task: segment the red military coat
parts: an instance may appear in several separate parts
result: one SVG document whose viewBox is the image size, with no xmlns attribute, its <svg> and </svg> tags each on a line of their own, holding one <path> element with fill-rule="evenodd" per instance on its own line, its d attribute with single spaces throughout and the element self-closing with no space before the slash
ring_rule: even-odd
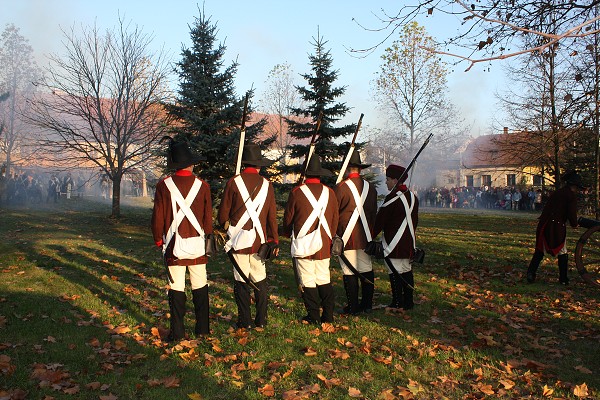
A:
<svg viewBox="0 0 600 400">
<path fill-rule="evenodd" d="M 337 235 L 342 237 L 347 227 L 353 213 L 357 206 L 350 188 L 347 183 L 347 181 L 353 182 L 357 189 L 359 195 L 361 196 L 365 182 L 357 173 L 348 174 L 348 178 L 337 185 L 334 191 L 337 199 L 339 210 L 339 221 L 337 231 Z M 344 249 L 351 250 L 364 249 L 368 242 L 363 225 L 362 219 L 359 217 L 349 238 L 344 245 Z M 374 224 L 377 211 L 377 194 L 374 185 L 370 184 L 367 196 L 363 207 L 368 226 L 366 228 L 371 234 Z"/>
<path fill-rule="evenodd" d="M 540 216 L 536 232 L 536 250 L 542 251 L 546 250 L 550 254 L 557 255 L 564 245 L 566 238 L 566 223 L 569 222 L 572 227 L 577 227 L 577 196 L 575 192 L 571 190 L 569 185 L 555 191 L 548 200 Z"/>
<path fill-rule="evenodd" d="M 290 193 L 284 214 L 283 221 L 283 232 L 286 236 L 290 237 L 293 231 L 297 235 L 313 210 L 312 206 L 300 189 L 300 186 L 296 186 Z M 318 178 L 307 178 L 304 183 L 318 200 L 324 186 L 329 192 L 329 197 L 327 206 L 324 215 L 333 236 L 337 230 L 339 215 L 337 201 L 334 191 L 322 184 Z M 318 260 L 326 259 L 331 257 L 331 240 L 321 225 L 321 234 L 323 245 L 321 249 L 316 253 L 310 256 L 304 258 Z M 308 231 L 308 233 L 315 231 L 318 225 L 318 219 Z"/>
<path fill-rule="evenodd" d="M 236 225 L 246 210 L 245 200 L 240 193 L 234 177 L 227 182 L 219 209 L 217 218 L 220 225 L 224 225 L 227 220 L 232 225 Z M 278 231 L 276 211 L 276 204 L 273 186 L 267 180 L 268 190 L 266 200 L 258 216 L 262 227 L 263 234 L 267 241 L 274 241 L 278 244 Z M 261 176 L 256 168 L 248 167 L 241 173 L 241 177 L 251 198 L 254 200 L 257 196 L 265 179 Z M 258 234 L 254 243 L 251 247 L 234 251 L 235 253 L 246 254 L 252 254 L 257 252 L 261 244 Z M 248 230 L 253 229 L 253 224 L 250 218 L 242 228 Z"/>
<path fill-rule="evenodd" d="M 380 207 L 377 213 L 373 233 L 374 238 L 382 231 L 386 241 L 390 243 L 398 231 L 405 218 L 407 218 L 406 211 L 402 201 L 399 199 L 384 207 Z M 408 228 L 406 228 L 399 241 L 389 255 L 390 258 L 405 259 L 412 257 L 414 250 L 414 245 L 412 236 Z M 386 197 L 384 203 L 396 196 L 396 192 L 401 192 L 406 199 L 410 207 L 411 204 L 410 193 L 405 185 L 401 185 L 390 192 Z M 418 209 L 419 203 L 418 198 L 414 196 L 414 206 L 412 211 L 408 218 L 411 218 L 416 235 L 416 230 L 418 222 Z"/>
<path fill-rule="evenodd" d="M 157 245 L 161 245 L 173 220 L 173 216 L 170 192 L 163 179 L 157 183 L 155 194 L 151 225 L 154 240 Z M 204 181 L 200 179 L 202 184 L 200 189 L 190 208 L 196 217 L 205 234 L 213 234 L 212 217 L 212 205 L 210 189 L 208 184 Z M 171 176 L 171 177 L 184 198 L 187 196 L 195 180 L 198 179 L 193 173 L 187 170 L 180 170 Z M 168 265 L 186 265 L 207 264 L 207 257 L 203 256 L 195 259 L 177 259 L 173 254 L 173 247 L 175 236 L 170 241 L 167 245 L 165 255 Z M 179 226 L 179 235 L 184 238 L 197 236 L 198 232 L 194 228 L 186 217 Z"/>
</svg>

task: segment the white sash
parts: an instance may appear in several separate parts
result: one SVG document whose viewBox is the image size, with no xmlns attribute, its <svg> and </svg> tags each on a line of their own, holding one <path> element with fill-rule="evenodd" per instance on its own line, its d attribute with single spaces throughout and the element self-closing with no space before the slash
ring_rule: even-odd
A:
<svg viewBox="0 0 600 400">
<path fill-rule="evenodd" d="M 343 234 L 342 238 L 345 246 L 348 241 L 360 215 L 367 242 L 372 240 L 370 229 L 364 210 L 364 204 L 368 195 L 369 187 L 369 183 L 365 180 L 362 192 L 360 196 L 354 182 L 349 179 L 345 181 L 352 193 L 356 206 L 348 222 L 348 224 Z"/>
<path fill-rule="evenodd" d="M 266 242 L 261 222 L 259 216 L 265 204 L 268 193 L 268 184 L 267 180 L 263 178 L 262 186 L 255 199 L 251 198 L 240 174 L 233 179 L 245 204 L 245 211 L 235 226 L 230 225 L 227 231 L 229 239 L 225 244 L 225 251 L 228 252 L 232 247 L 235 251 L 251 247 L 255 242 L 257 232 L 259 236 L 261 244 Z M 242 229 L 248 220 L 252 220 L 253 225 L 252 229 L 248 230 Z"/>
<path fill-rule="evenodd" d="M 324 185 L 318 201 L 314 196 L 310 190 L 306 185 L 302 185 L 300 189 L 309 201 L 313 209 L 311 213 L 302 226 L 297 235 L 292 231 L 291 246 L 291 253 L 293 257 L 304 257 L 312 255 L 318 252 L 322 248 L 323 244 L 320 229 L 322 225 L 329 238 L 333 238 L 331 232 L 324 214 L 329 200 L 329 191 Z M 319 222 L 315 230 L 307 235 L 307 232 L 318 218 Z"/>
<path fill-rule="evenodd" d="M 205 247 L 204 232 L 197 219 L 190 207 L 199 192 L 202 182 L 196 178 L 185 200 L 170 176 L 164 180 L 164 181 L 171 195 L 171 202 L 173 213 L 173 219 L 166 236 L 163 240 L 163 254 L 174 235 L 175 241 L 173 248 L 173 255 L 179 259 L 193 259 L 201 257 L 205 254 Z M 187 218 L 199 235 L 188 238 L 183 238 L 179 235 L 178 228 L 184 218 Z M 176 209 L 178 204 L 179 210 Z"/>
<path fill-rule="evenodd" d="M 387 257 L 397 245 L 404 233 L 407 227 L 411 235 L 414 249 L 416 241 L 415 237 L 414 228 L 411 215 L 414 207 L 415 201 L 414 194 L 409 191 L 411 200 L 411 204 L 409 207 L 406 197 L 402 192 L 398 192 L 397 195 L 380 206 L 384 207 L 394 202 L 399 199 L 402 201 L 405 210 L 406 216 L 389 245 L 384 235 L 382 235 L 382 241 L 384 256 Z"/>
</svg>

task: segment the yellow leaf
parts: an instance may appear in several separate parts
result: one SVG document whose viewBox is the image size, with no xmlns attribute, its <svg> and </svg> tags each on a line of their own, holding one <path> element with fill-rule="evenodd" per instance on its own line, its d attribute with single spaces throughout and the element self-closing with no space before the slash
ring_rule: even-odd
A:
<svg viewBox="0 0 600 400">
<path fill-rule="evenodd" d="M 546 385 L 544 385 L 543 390 L 543 396 L 548 397 L 552 395 L 554 391 L 554 389 L 550 388 Z"/>
<path fill-rule="evenodd" d="M 307 356 L 316 356 L 318 354 L 315 350 L 310 347 L 309 347 L 305 349 L 304 355 Z"/>
<path fill-rule="evenodd" d="M 578 397 L 587 397 L 588 395 L 588 388 L 586 384 L 584 383 L 580 384 L 582 385 L 576 385 L 574 389 L 574 395 Z"/>
<path fill-rule="evenodd" d="M 188 398 L 192 400 L 202 400 L 202 396 L 199 394 L 195 392 L 195 393 L 188 394 Z"/>
<path fill-rule="evenodd" d="M 515 386 L 515 382 L 512 381 L 508 379 L 502 379 L 504 380 L 499 380 L 499 384 L 500 383 L 505 387 L 503 388 L 508 390 Z"/>
<path fill-rule="evenodd" d="M 361 394 L 360 390 L 352 387 L 349 387 L 348 391 L 348 395 L 351 397 L 356 398 L 361 397 L 362 394 Z"/>
</svg>

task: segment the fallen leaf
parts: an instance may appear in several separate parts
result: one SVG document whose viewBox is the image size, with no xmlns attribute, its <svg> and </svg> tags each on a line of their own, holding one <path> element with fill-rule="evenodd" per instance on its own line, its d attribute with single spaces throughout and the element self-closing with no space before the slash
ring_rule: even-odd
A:
<svg viewBox="0 0 600 400">
<path fill-rule="evenodd" d="M 360 390 L 352 387 L 349 387 L 348 391 L 348 395 L 351 397 L 356 398 L 361 397 L 362 394 L 361 394 Z"/>
<path fill-rule="evenodd" d="M 584 383 L 580 384 L 582 385 L 576 385 L 573 392 L 575 396 L 580 397 L 586 397 L 589 395 L 588 392 L 588 388 L 586 384 Z"/>
<path fill-rule="evenodd" d="M 550 388 L 546 385 L 544 385 L 543 390 L 543 396 L 548 397 L 549 397 L 553 394 L 554 390 L 555 389 Z"/>
<path fill-rule="evenodd" d="M 270 384 L 267 384 L 261 388 L 258 389 L 258 392 L 264 396 L 267 397 L 271 397 L 275 395 L 274 387 Z"/>
<path fill-rule="evenodd" d="M 512 381 L 508 379 L 502 379 L 498 381 L 505 387 L 503 388 L 508 390 L 515 386 L 515 382 Z"/>
<path fill-rule="evenodd" d="M 308 347 L 304 349 L 304 355 L 307 356 L 316 356 L 318 354 L 315 349 L 311 348 L 312 347 Z"/>
</svg>

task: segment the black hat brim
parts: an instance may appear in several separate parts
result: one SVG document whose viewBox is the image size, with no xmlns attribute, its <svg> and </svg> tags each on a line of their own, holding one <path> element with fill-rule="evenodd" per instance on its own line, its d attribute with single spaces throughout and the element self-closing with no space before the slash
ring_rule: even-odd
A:
<svg viewBox="0 0 600 400">
<path fill-rule="evenodd" d="M 264 167 L 265 166 L 271 166 L 274 162 L 274 160 L 263 158 L 264 159 L 256 160 L 246 160 L 242 159 L 241 162 L 243 164 L 254 166 Z"/>
<path fill-rule="evenodd" d="M 348 166 L 351 167 L 359 168 L 363 169 L 368 168 L 372 166 L 372 164 L 361 164 L 349 163 Z"/>
<path fill-rule="evenodd" d="M 185 168 L 190 166 L 195 165 L 203 161 L 206 161 L 206 158 L 200 155 L 195 154 L 197 155 L 193 155 L 190 159 L 185 162 L 180 163 L 168 162 L 166 167 L 177 170 Z"/>
</svg>

